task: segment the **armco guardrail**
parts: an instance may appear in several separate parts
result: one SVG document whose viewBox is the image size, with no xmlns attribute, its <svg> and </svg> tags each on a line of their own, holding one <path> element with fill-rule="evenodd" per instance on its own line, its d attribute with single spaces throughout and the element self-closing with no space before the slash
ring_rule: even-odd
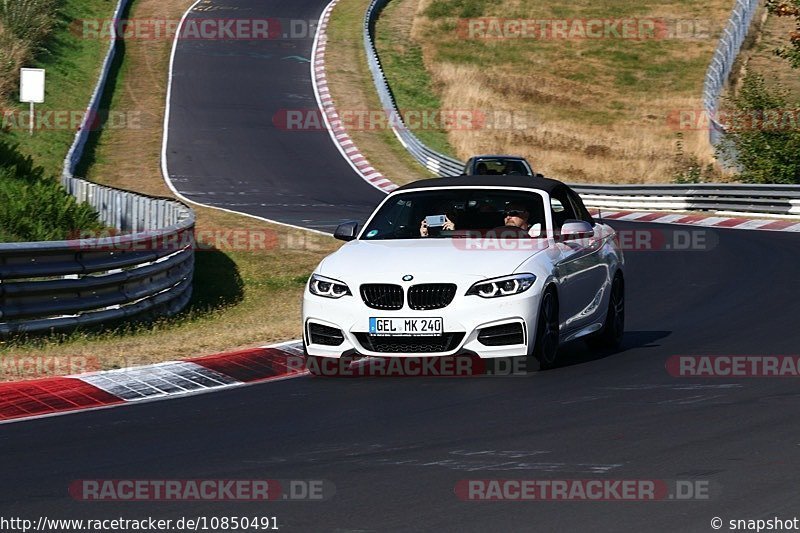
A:
<svg viewBox="0 0 800 533">
<path fill-rule="evenodd" d="M 94 207 L 105 224 L 116 229 L 117 236 L 82 239 L 77 234 L 75 240 L 48 242 L 0 243 L 0 336 L 21 333 L 33 333 L 68 329 L 122 319 L 156 317 L 174 314 L 186 306 L 192 294 L 195 243 L 194 236 L 195 214 L 190 208 L 172 199 L 156 198 L 103 186 L 73 177 L 73 173 L 82 156 L 90 131 L 86 123 L 96 115 L 119 41 L 112 36 L 102 69 L 82 124 L 64 161 L 62 184 L 78 201 L 87 202 Z M 119 20 L 129 0 L 119 0 L 113 18 Z"/>
<path fill-rule="evenodd" d="M 373 0 L 367 10 L 364 22 L 364 42 L 368 64 L 374 80 L 382 106 L 385 112 L 392 117 L 391 123 L 393 131 L 399 140 L 412 156 L 430 171 L 438 176 L 454 176 L 460 174 L 465 164 L 458 160 L 444 155 L 429 148 L 416 137 L 405 125 L 397 108 L 396 102 L 384 74 L 374 41 L 375 23 L 382 9 L 387 5 L 390 0 Z"/>
<path fill-rule="evenodd" d="M 716 146 L 722 139 L 725 133 L 724 127 L 716 120 L 722 91 L 750 28 L 754 16 L 758 8 L 760 0 L 737 0 L 735 8 L 721 37 L 712 60 L 705 77 L 703 95 L 703 103 L 704 109 L 710 119 L 710 142 Z"/>
<path fill-rule="evenodd" d="M 612 209 L 629 209 L 726 211 L 794 216 L 800 215 L 800 185 L 677 184 L 661 185 L 593 185 L 573 184 L 588 206 Z M 747 33 L 760 0 L 737 0 L 736 6 L 721 39 L 706 77 L 704 92 L 704 107 L 711 117 L 716 116 L 721 92 Z M 364 26 L 364 43 L 369 65 L 378 94 L 385 111 L 396 116 L 400 115 L 383 71 L 374 42 L 375 23 L 381 11 L 392 0 L 372 0 L 366 11 Z M 440 176 L 459 175 L 463 166 L 461 162 L 428 149 L 406 127 L 394 129 L 400 141 L 418 161 Z M 717 123 L 712 130 L 712 142 L 718 140 L 724 131 Z"/>
<path fill-rule="evenodd" d="M 694 210 L 768 214 L 788 216 L 800 216 L 800 186 L 792 185 L 747 185 L 725 184 L 661 185 L 593 185 L 575 184 L 571 186 L 581 195 L 587 206 L 612 209 L 636 209 L 690 211 Z"/>
<path fill-rule="evenodd" d="M 124 233 L 118 236 L 48 242 L 0 244 L 0 335 L 53 331 L 136 317 L 152 317 L 174 314 L 185 306 L 191 297 L 194 266 L 194 233 L 195 215 L 191 209 L 174 200 L 154 198 L 98 185 L 74 178 L 64 177 L 65 186 L 78 200 L 89 202 L 100 214 L 103 221 Z"/>
<path fill-rule="evenodd" d="M 72 177 L 75 170 L 83 155 L 84 149 L 92 129 L 89 125 L 97 116 L 101 99 L 105 89 L 111 67 L 117 52 L 117 48 L 122 39 L 117 39 L 117 24 L 111 24 L 111 28 L 109 40 L 109 46 L 97 81 L 89 102 L 86 113 L 79 128 L 76 132 L 73 142 L 65 158 L 63 166 L 63 176 Z M 131 0 L 118 0 L 112 21 L 122 21 L 122 15 Z"/>
</svg>

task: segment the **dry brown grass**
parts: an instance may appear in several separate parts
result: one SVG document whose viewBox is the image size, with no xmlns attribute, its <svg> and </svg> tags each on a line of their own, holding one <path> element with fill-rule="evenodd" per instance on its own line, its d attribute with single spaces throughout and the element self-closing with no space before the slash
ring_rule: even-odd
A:
<svg viewBox="0 0 800 533">
<path fill-rule="evenodd" d="M 744 52 L 742 62 L 745 72 L 751 72 L 763 75 L 768 83 L 774 86 L 780 85 L 788 90 L 796 99 L 800 100 L 800 70 L 790 68 L 788 60 L 775 56 L 773 51 L 787 46 L 789 34 L 795 30 L 795 25 L 791 17 L 779 17 L 770 15 L 767 16 L 758 40 L 752 47 Z"/>
<path fill-rule="evenodd" d="M 236 230 L 266 235 L 273 246 L 253 251 L 199 251 L 196 258 L 195 299 L 189 311 L 180 317 L 129 331 L 75 334 L 63 339 L 50 338 L 20 342 L 0 342 L 0 357 L 12 363 L 1 366 L 4 371 L 15 367 L 13 361 L 26 361 L 32 357 L 53 361 L 66 358 L 87 358 L 103 368 L 115 368 L 203 355 L 299 338 L 301 333 L 301 301 L 305 280 L 319 261 L 340 246 L 333 238 L 293 229 L 207 208 L 197 208 L 197 232 Z M 160 172 L 161 132 L 165 103 L 168 62 L 171 40 L 133 40 L 126 43 L 125 57 L 112 102 L 113 111 L 139 117 L 142 128 L 105 129 L 98 139 L 94 162 L 87 174 L 93 181 L 155 195 L 171 196 Z M 192 0 L 138 0 L 133 6 L 132 18 L 151 19 L 177 19 L 190 4 Z M 22 365 L 22 372 L 0 373 L 0 380 L 30 378 L 45 365 Z"/>
<path fill-rule="evenodd" d="M 30 57 L 30 49 L 25 42 L 14 37 L 9 30 L 4 27 L 2 21 L 0 21 L 0 105 L 15 90 L 19 82 L 19 70 L 23 65 L 25 60 Z"/>
<path fill-rule="evenodd" d="M 703 75 L 717 43 L 716 39 L 733 6 L 729 0 L 683 3 L 640 2 L 579 0 L 563 6 L 540 0 L 499 0 L 490 4 L 486 16 L 540 19 L 595 17 L 599 18 L 660 17 L 671 19 L 704 19 L 714 29 L 712 38 L 633 42 L 493 40 L 467 42 L 457 34 L 454 18 L 433 20 L 424 15 L 432 0 L 394 0 L 406 4 L 391 15 L 408 20 L 408 12 L 414 7 L 412 36 L 423 48 L 426 68 L 439 88 L 443 109 L 477 109 L 490 114 L 498 111 L 515 112 L 526 127 L 449 131 L 448 140 L 461 159 L 479 153 L 496 152 L 521 154 L 532 161 L 537 170 L 553 177 L 580 182 L 669 182 L 675 175 L 677 132 L 666 119 L 676 110 L 700 110 Z M 683 153 L 706 163 L 714 161 L 706 131 L 683 131 Z"/>
</svg>

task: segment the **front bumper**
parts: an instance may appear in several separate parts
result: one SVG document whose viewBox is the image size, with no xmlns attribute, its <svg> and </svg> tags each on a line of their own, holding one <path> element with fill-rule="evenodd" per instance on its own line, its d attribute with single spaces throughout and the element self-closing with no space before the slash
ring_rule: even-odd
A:
<svg viewBox="0 0 800 533">
<path fill-rule="evenodd" d="M 538 283 L 525 292 L 517 295 L 488 299 L 477 296 L 465 296 L 468 287 L 459 286 L 454 300 L 446 308 L 427 311 L 416 311 L 406 307 L 394 311 L 371 309 L 362 300 L 357 287 L 351 287 L 353 294 L 336 300 L 313 295 L 306 289 L 303 304 L 304 341 L 308 355 L 338 358 L 345 354 L 354 353 L 364 356 L 389 357 L 425 357 L 450 356 L 465 353 L 477 354 L 480 358 L 495 358 L 524 356 L 530 353 L 530 347 L 535 340 L 537 318 L 542 290 Z M 403 351 L 395 345 L 390 351 L 374 351 L 375 345 L 386 345 L 392 337 L 379 337 L 373 342 L 366 342 L 370 317 L 385 318 L 443 318 L 444 334 L 457 336 L 457 341 L 451 342 L 446 351 L 418 351 L 420 345 L 435 344 L 432 339 L 420 336 L 409 342 L 417 347 L 410 351 Z M 498 341 L 487 341 L 486 328 L 514 324 L 520 325 L 522 342 L 511 344 L 491 345 Z M 321 325 L 341 331 L 341 343 L 335 346 L 313 342 L 318 336 L 309 334 L 310 325 Z"/>
</svg>

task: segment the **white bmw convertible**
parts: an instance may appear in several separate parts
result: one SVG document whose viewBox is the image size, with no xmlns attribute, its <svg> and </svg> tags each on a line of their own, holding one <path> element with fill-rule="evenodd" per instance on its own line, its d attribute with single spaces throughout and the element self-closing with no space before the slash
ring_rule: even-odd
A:
<svg viewBox="0 0 800 533">
<path fill-rule="evenodd" d="M 321 262 L 308 281 L 303 300 L 304 345 L 309 358 L 325 358 L 475 355 L 481 358 L 534 357 L 542 369 L 555 365 L 560 343 L 583 337 L 593 346 L 615 348 L 621 341 L 624 329 L 624 261 L 612 228 L 593 219 L 578 195 L 562 182 L 543 178 L 508 176 L 464 176 L 418 181 L 395 190 L 378 206 L 361 230 L 355 222 L 339 225 L 334 236 L 349 242 Z"/>
</svg>

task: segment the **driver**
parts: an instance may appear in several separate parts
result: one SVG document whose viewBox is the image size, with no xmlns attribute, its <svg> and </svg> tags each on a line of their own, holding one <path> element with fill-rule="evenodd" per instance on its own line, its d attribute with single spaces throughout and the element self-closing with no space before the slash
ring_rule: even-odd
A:
<svg viewBox="0 0 800 533">
<path fill-rule="evenodd" d="M 506 226 L 511 226 L 516 227 L 528 232 L 531 237 L 540 237 L 542 228 L 541 223 L 529 224 L 530 214 L 525 206 L 519 203 L 511 202 L 505 206 L 504 215 L 504 221 Z"/>
<path fill-rule="evenodd" d="M 505 166 L 504 173 L 506 175 L 521 175 L 520 170 L 516 161 L 507 161 Z"/>
</svg>

